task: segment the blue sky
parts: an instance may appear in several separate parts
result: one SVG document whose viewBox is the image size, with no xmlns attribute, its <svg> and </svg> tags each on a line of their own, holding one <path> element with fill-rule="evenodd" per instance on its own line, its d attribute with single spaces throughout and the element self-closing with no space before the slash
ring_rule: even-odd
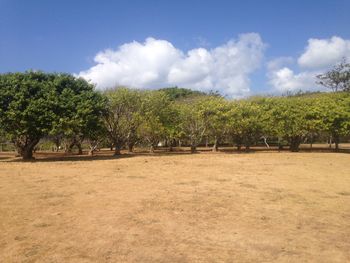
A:
<svg viewBox="0 0 350 263">
<path fill-rule="evenodd" d="M 79 74 L 97 84 L 99 88 L 112 85 L 127 85 L 142 88 L 176 85 L 205 90 L 216 89 L 231 96 L 302 89 L 308 90 L 317 89 L 313 83 L 313 76 L 329 67 L 343 57 L 350 57 L 350 1 L 300 1 L 254 1 L 250 0 L 240 1 L 161 1 L 157 0 L 141 1 L 74 1 L 34 0 L 30 1 L 0 0 L 0 72 L 19 71 L 30 69 L 65 72 Z M 103 55 L 96 59 L 97 54 Z M 124 50 L 119 49 L 124 44 Z"/>
</svg>

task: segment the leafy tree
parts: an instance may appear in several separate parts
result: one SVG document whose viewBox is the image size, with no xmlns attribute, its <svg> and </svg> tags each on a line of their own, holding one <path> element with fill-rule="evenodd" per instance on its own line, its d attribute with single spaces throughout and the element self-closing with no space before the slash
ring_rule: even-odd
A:
<svg viewBox="0 0 350 263">
<path fill-rule="evenodd" d="M 322 113 L 322 118 L 324 130 L 327 133 L 333 138 L 335 145 L 335 150 L 338 151 L 339 149 L 340 137 L 350 134 L 350 96 L 344 93 L 339 93 L 337 94 L 328 94 L 320 98 L 320 105 Z"/>
<path fill-rule="evenodd" d="M 172 103 L 169 98 L 167 94 L 161 91 L 145 91 L 143 94 L 141 106 L 141 114 L 142 122 L 138 130 L 140 136 L 150 147 L 150 152 L 153 153 L 156 147 L 160 141 L 166 137 L 167 133 L 167 128 L 171 126 L 172 119 L 170 119 L 171 113 L 171 107 Z"/>
<path fill-rule="evenodd" d="M 26 73 L 10 73 L 0 75 L 0 121 L 2 128 L 8 135 L 10 139 L 14 143 L 19 155 L 26 159 L 31 159 L 34 148 L 43 136 L 49 133 L 52 127 L 52 123 L 56 117 L 57 100 L 56 91 L 53 87 L 52 82 L 55 75 L 38 72 L 28 72 Z"/>
<path fill-rule="evenodd" d="M 242 144 L 244 145 L 248 152 L 252 144 L 259 140 L 264 133 L 264 129 L 262 119 L 261 117 L 262 113 L 262 108 L 256 101 L 252 100 L 242 100 L 240 101 L 236 101 L 231 104 L 229 115 L 229 133 L 233 139 L 236 144 L 238 149 L 240 149 Z"/>
<path fill-rule="evenodd" d="M 317 79 L 316 83 L 319 84 L 336 92 L 339 91 L 350 91 L 350 63 L 347 63 L 346 59 L 344 57 L 343 61 L 336 65 L 330 70 L 327 72 L 323 74 L 317 75 Z"/>
<path fill-rule="evenodd" d="M 217 96 L 205 96 L 198 100 L 198 108 L 200 116 L 204 118 L 206 129 L 206 134 L 208 137 L 213 139 L 213 146 L 212 151 L 218 151 L 219 143 L 224 139 L 227 120 L 228 103 L 226 102 L 224 98 Z"/>
<path fill-rule="evenodd" d="M 324 121 L 324 113 L 322 102 L 323 104 L 323 100 L 318 95 L 316 96 L 312 96 L 307 98 L 304 105 L 305 109 L 305 119 L 304 119 L 307 132 L 307 136 L 310 141 L 310 145 L 312 149 L 312 147 L 314 140 L 314 138 L 320 135 L 326 128 Z"/>
<path fill-rule="evenodd" d="M 69 153 L 75 145 L 79 150 L 78 154 L 82 154 L 82 142 L 86 139 L 91 141 L 93 137 L 95 137 L 97 133 L 102 135 L 101 131 L 101 120 L 106 112 L 106 101 L 103 95 L 94 91 L 94 87 L 86 82 L 86 81 L 68 74 L 56 74 L 53 85 L 60 93 L 58 97 L 59 112 L 57 114 L 58 118 L 53 121 L 53 127 L 50 133 L 50 135 L 56 138 L 62 138 L 65 143 L 65 148 Z"/>
<path fill-rule="evenodd" d="M 119 154 L 122 147 L 126 144 L 128 144 L 129 151 L 132 152 L 134 146 L 138 139 L 137 131 L 139 126 L 141 125 L 140 109 L 141 105 L 141 95 L 140 91 L 134 90 L 129 89 L 121 87 L 114 90 L 110 90 L 106 92 L 108 99 L 108 113 L 105 117 L 105 123 L 109 139 L 115 149 L 115 155 Z"/>
<path fill-rule="evenodd" d="M 202 140 L 204 134 L 205 134 L 207 127 L 207 121 L 204 115 L 203 107 L 202 103 L 204 102 L 200 99 L 193 99 L 182 102 L 179 106 L 179 111 L 181 120 L 180 125 L 182 131 L 185 137 L 190 143 L 191 149 L 191 153 L 195 153 L 197 147 Z"/>
<path fill-rule="evenodd" d="M 60 134 L 76 136 L 85 135 L 89 129 L 95 125 L 91 124 L 98 119 L 100 109 L 98 105 L 103 105 L 100 95 L 93 91 L 93 86 L 82 80 L 67 74 L 59 74 L 36 72 L 31 72 L 22 73 L 10 73 L 0 75 L 0 121 L 2 128 L 14 143 L 19 155 L 24 159 L 29 159 L 33 158 L 33 150 L 40 140 L 42 138 L 49 135 L 55 135 Z M 98 97 L 101 103 L 96 103 Z"/>
<path fill-rule="evenodd" d="M 193 97 L 202 96 L 206 94 L 204 92 L 196 91 L 188 89 L 175 87 L 172 87 L 168 88 L 159 89 L 160 92 L 161 91 L 168 95 L 169 99 L 173 101 L 178 100 L 180 100 Z"/>
<path fill-rule="evenodd" d="M 286 139 L 289 143 L 291 152 L 299 152 L 299 147 L 303 139 L 308 133 L 308 127 L 306 121 L 305 122 L 307 109 L 305 103 L 306 99 L 301 97 L 288 97 L 286 98 L 278 98 L 271 113 L 272 118 L 271 120 L 275 125 L 276 129 L 275 129 L 277 137 Z"/>
</svg>

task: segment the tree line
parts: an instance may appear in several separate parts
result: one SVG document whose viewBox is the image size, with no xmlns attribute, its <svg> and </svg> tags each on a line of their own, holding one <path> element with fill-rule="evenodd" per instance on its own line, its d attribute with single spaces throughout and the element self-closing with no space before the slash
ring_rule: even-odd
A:
<svg viewBox="0 0 350 263">
<path fill-rule="evenodd" d="M 189 146 L 193 154 L 201 143 L 209 143 L 216 152 L 221 145 L 234 145 L 239 151 L 243 146 L 245 150 L 261 142 L 268 147 L 277 144 L 279 148 L 288 147 L 293 152 L 299 151 L 300 144 L 306 141 L 310 143 L 326 138 L 335 142 L 335 150 L 338 150 L 340 141 L 350 134 L 350 94 L 346 90 L 330 93 L 297 94 L 292 96 L 266 97 L 254 97 L 236 100 L 229 100 L 216 93 L 207 94 L 186 89 L 174 88 L 155 90 L 138 90 L 121 87 L 100 92 L 95 90 L 93 85 L 82 79 L 66 74 L 35 72 L 31 71 L 23 73 L 9 73 L 0 75 L 0 137 L 13 143 L 19 155 L 24 159 L 31 159 L 35 148 L 42 139 L 49 140 L 56 144 L 56 149 L 62 147 L 69 153 L 75 146 L 81 155 L 83 143 L 88 144 L 91 156 L 100 146 L 109 146 L 117 156 L 124 148 L 132 152 L 135 145 L 147 145 L 152 153 L 161 142 L 169 148 L 170 152 L 174 146 Z"/>
</svg>

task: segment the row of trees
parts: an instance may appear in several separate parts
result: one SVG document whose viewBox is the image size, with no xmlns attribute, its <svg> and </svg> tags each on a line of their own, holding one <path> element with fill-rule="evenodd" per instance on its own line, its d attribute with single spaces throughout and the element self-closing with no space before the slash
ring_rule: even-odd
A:
<svg viewBox="0 0 350 263">
<path fill-rule="evenodd" d="M 26 159 L 32 158 L 34 149 L 41 139 L 51 140 L 56 144 L 56 148 L 62 147 L 68 152 L 76 146 L 81 154 L 83 141 L 89 145 L 91 154 L 102 145 L 107 145 L 114 149 L 116 155 L 120 154 L 121 149 L 126 148 L 131 152 L 136 144 L 148 145 L 151 152 L 161 143 L 167 145 L 171 151 L 173 146 L 190 145 L 191 152 L 195 152 L 199 144 L 206 142 L 213 145 L 213 152 L 221 145 L 226 144 L 236 145 L 239 150 L 243 145 L 246 150 L 258 143 L 264 143 L 268 148 L 273 142 L 281 147 L 288 145 L 291 151 L 298 151 L 300 144 L 306 140 L 310 142 L 322 138 L 332 138 L 338 150 L 341 138 L 350 134 L 350 94 L 345 92 L 306 94 L 284 97 L 255 97 L 239 100 L 228 100 L 216 94 L 205 94 L 188 90 L 175 88 L 152 91 L 144 91 L 125 88 L 112 89 L 102 93 L 95 91 L 93 86 L 83 80 L 67 74 L 49 74 L 41 72 L 28 72 L 26 73 L 12 73 L 0 75 L 0 133 L 14 143 L 19 155 Z"/>
</svg>

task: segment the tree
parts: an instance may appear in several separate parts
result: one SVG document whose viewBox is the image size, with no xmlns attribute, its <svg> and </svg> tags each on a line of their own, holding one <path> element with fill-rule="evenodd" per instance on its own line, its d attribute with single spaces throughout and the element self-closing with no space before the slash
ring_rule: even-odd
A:
<svg viewBox="0 0 350 263">
<path fill-rule="evenodd" d="M 14 143 L 18 153 L 24 159 L 32 159 L 33 155 L 33 150 L 42 137 L 49 133 L 52 127 L 52 123 L 56 117 L 57 98 L 55 89 L 52 83 L 54 75 L 41 72 L 27 72 L 25 73 L 10 73 L 0 75 L 0 121 L 2 128 L 8 135 L 11 141 Z"/>
<path fill-rule="evenodd" d="M 217 151 L 220 143 L 224 138 L 227 119 L 228 104 L 223 97 L 216 96 L 204 96 L 198 100 L 198 110 L 200 111 L 200 115 L 204 118 L 206 129 L 206 135 L 213 140 L 213 146 L 212 151 Z"/>
<path fill-rule="evenodd" d="M 71 152 L 74 145 L 79 149 L 78 154 L 82 154 L 82 144 L 85 139 L 89 140 L 91 136 L 94 137 L 98 132 L 102 137 L 102 135 L 99 131 L 101 128 L 101 119 L 106 113 L 106 100 L 104 96 L 94 90 L 94 86 L 86 82 L 84 79 L 78 78 L 68 74 L 56 74 L 53 86 L 61 93 L 58 97 L 57 118 L 53 121 L 53 126 L 49 135 L 63 139 L 65 143 L 65 150 Z"/>
<path fill-rule="evenodd" d="M 300 97 L 285 97 L 283 98 L 277 98 L 274 105 L 273 109 L 271 111 L 271 120 L 275 127 L 276 136 L 279 138 L 285 138 L 289 143 L 291 152 L 299 152 L 299 147 L 303 139 L 308 133 L 308 128 L 306 120 L 307 105 L 305 103 L 307 99 Z"/>
<path fill-rule="evenodd" d="M 203 136 L 205 133 L 207 128 L 207 124 L 206 119 L 204 115 L 204 111 L 202 109 L 202 103 L 201 99 L 191 99 L 178 104 L 179 106 L 179 111 L 181 120 L 180 125 L 182 131 L 186 139 L 189 140 L 191 148 L 191 153 L 195 153 L 197 147 L 202 140 Z"/>
<path fill-rule="evenodd" d="M 141 103 L 141 95 L 140 91 L 128 89 L 121 87 L 116 89 L 107 91 L 106 95 L 108 98 L 108 113 L 105 117 L 105 123 L 109 139 L 113 147 L 115 147 L 115 155 L 119 155 L 122 147 L 126 144 L 128 144 L 129 152 L 132 152 L 134 146 L 138 139 L 137 130 L 141 123 L 140 113 Z"/>
<path fill-rule="evenodd" d="M 260 105 L 254 100 L 240 100 L 242 101 L 237 101 L 232 104 L 229 114 L 229 132 L 231 136 L 236 144 L 238 149 L 240 149 L 242 144 L 245 146 L 246 151 L 250 150 L 251 145 L 258 141 L 264 133 L 263 126 L 263 122 L 261 117 L 262 113 L 262 109 Z"/>
<path fill-rule="evenodd" d="M 142 97 L 141 110 L 141 114 L 142 122 L 138 130 L 140 136 L 150 147 L 150 152 L 153 153 L 158 144 L 161 140 L 166 138 L 167 133 L 167 129 L 171 124 L 172 121 L 170 117 L 171 115 L 171 107 L 172 103 L 169 98 L 167 94 L 161 91 L 145 91 Z"/>
<path fill-rule="evenodd" d="M 347 63 L 346 59 L 344 58 L 339 64 L 335 65 L 332 69 L 327 72 L 323 74 L 317 75 L 317 79 L 316 83 L 319 84 L 336 92 L 339 91 L 345 91 L 349 92 L 350 90 L 350 63 Z"/>
<path fill-rule="evenodd" d="M 173 101 L 178 100 L 182 100 L 188 98 L 202 96 L 206 94 L 204 92 L 196 91 L 189 89 L 174 87 L 168 87 L 170 88 L 165 88 L 158 90 L 164 92 L 167 96 L 168 94 L 169 99 Z"/>
<path fill-rule="evenodd" d="M 334 141 L 335 145 L 335 151 L 339 150 L 340 137 L 350 134 L 350 96 L 344 93 L 339 93 L 337 94 L 328 94 L 320 98 L 320 102 L 322 114 L 322 119 L 325 132 L 329 134 Z"/>
<path fill-rule="evenodd" d="M 24 159 L 33 159 L 33 150 L 41 138 L 50 135 L 64 134 L 65 135 L 84 136 L 94 121 L 98 119 L 100 108 L 103 103 L 101 97 L 93 90 L 93 86 L 89 84 L 84 80 L 76 78 L 68 74 L 60 74 L 29 71 L 24 73 L 9 73 L 0 75 L 0 123 L 6 133 L 10 139 L 14 143 L 18 153 Z"/>
</svg>

